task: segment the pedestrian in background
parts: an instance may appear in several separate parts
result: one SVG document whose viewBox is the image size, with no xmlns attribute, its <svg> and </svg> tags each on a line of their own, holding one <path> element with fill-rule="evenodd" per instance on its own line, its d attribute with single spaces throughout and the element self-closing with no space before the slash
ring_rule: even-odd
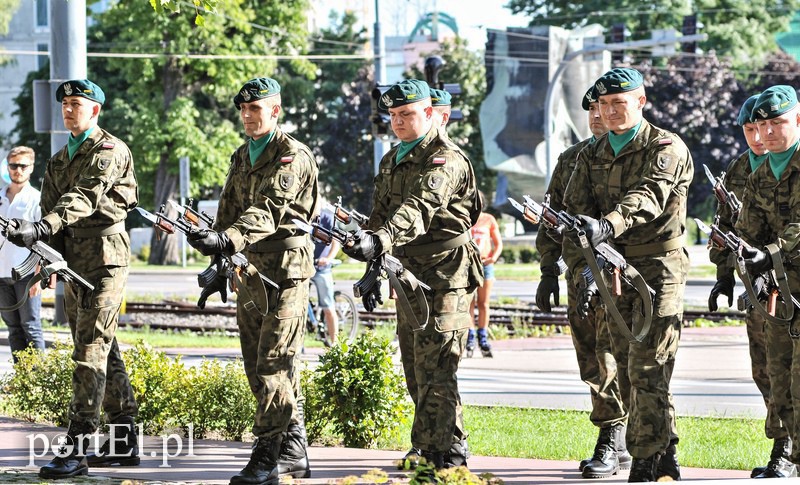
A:
<svg viewBox="0 0 800 485">
<path fill-rule="evenodd" d="M 488 340 L 488 327 L 490 315 L 490 302 L 492 289 L 495 279 L 494 265 L 502 253 L 503 245 L 499 225 L 494 216 L 484 210 L 480 215 L 477 222 L 471 227 L 471 236 L 478 247 L 484 272 L 484 283 L 476 290 L 476 296 L 470 304 L 470 316 L 474 315 L 476 306 L 478 311 L 477 322 L 477 333 L 474 325 L 470 328 L 466 345 L 466 357 L 472 357 L 474 351 L 476 338 L 484 357 L 492 357 L 491 345 Z M 478 191 L 482 207 L 487 207 L 483 191 Z"/>
</svg>

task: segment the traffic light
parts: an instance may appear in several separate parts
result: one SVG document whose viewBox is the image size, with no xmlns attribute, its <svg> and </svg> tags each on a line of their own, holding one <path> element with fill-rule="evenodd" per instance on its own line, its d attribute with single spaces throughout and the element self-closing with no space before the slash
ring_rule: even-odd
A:
<svg viewBox="0 0 800 485">
<path fill-rule="evenodd" d="M 626 33 L 625 35 L 626 28 L 624 23 L 618 23 L 611 26 L 610 43 L 617 44 L 624 43 L 625 41 Z M 612 63 L 619 63 L 624 62 L 625 54 L 623 50 L 615 50 L 611 52 L 612 59 Z"/>
<path fill-rule="evenodd" d="M 690 15 L 684 16 L 683 21 L 682 29 L 682 33 L 684 36 L 695 35 L 697 34 L 697 14 L 692 14 Z M 697 42 L 686 42 L 682 43 L 681 52 L 696 54 L 697 46 Z"/>
<path fill-rule="evenodd" d="M 391 127 L 390 117 L 387 111 L 383 110 L 378 107 L 378 101 L 383 94 L 392 86 L 390 85 L 376 85 L 371 94 L 371 113 L 370 120 L 372 124 L 372 133 L 375 138 L 387 141 L 395 140 L 396 136 Z"/>
</svg>

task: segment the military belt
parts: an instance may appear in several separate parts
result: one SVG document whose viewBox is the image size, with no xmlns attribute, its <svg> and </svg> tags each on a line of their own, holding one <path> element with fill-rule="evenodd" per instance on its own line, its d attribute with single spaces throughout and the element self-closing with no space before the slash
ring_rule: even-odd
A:
<svg viewBox="0 0 800 485">
<path fill-rule="evenodd" d="M 449 250 L 454 249 L 468 243 L 471 239 L 471 234 L 467 231 L 460 235 L 450 239 L 431 243 L 411 246 L 407 245 L 393 249 L 394 256 L 406 257 L 410 257 L 433 254 Z"/>
<path fill-rule="evenodd" d="M 273 253 L 303 247 L 310 241 L 307 235 L 303 235 L 301 236 L 296 236 L 275 240 L 261 240 L 247 247 L 248 251 L 260 253 Z"/>
<path fill-rule="evenodd" d="M 125 232 L 125 221 L 121 221 L 109 226 L 99 227 L 76 228 L 68 227 L 64 230 L 68 237 L 81 239 L 94 238 L 113 235 Z"/>
<path fill-rule="evenodd" d="M 632 258 L 655 255 L 655 254 L 664 253 L 681 248 L 684 246 L 683 236 L 679 236 L 665 241 L 638 245 L 631 245 L 627 246 L 619 245 L 618 247 L 623 256 Z"/>
</svg>

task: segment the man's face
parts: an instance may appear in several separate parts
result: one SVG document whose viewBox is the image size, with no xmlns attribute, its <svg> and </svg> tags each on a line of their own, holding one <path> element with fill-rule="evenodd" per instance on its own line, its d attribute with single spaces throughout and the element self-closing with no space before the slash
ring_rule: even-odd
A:
<svg viewBox="0 0 800 485">
<path fill-rule="evenodd" d="M 25 156 L 18 156 L 8 159 L 8 168 L 11 181 L 15 184 L 24 184 L 28 182 L 33 171 L 33 166 L 34 162 Z"/>
<path fill-rule="evenodd" d="M 72 133 L 73 137 L 81 134 L 97 124 L 97 119 L 100 109 L 100 104 L 86 98 L 79 96 L 66 96 L 62 98 L 62 116 L 65 128 Z"/>
<path fill-rule="evenodd" d="M 800 111 L 796 108 L 778 117 L 767 120 L 757 120 L 757 126 L 759 135 L 764 145 L 769 152 L 776 153 L 780 153 L 786 151 L 797 141 L 800 134 Z"/>
<path fill-rule="evenodd" d="M 263 98 L 252 102 L 240 104 L 240 115 L 246 135 L 256 140 L 268 134 L 277 126 L 278 118 L 281 108 L 280 104 L 276 102 L 273 98 Z"/>
<path fill-rule="evenodd" d="M 593 102 L 589 104 L 588 118 L 590 131 L 595 137 L 599 137 L 606 133 L 608 129 L 602 119 L 600 112 L 600 108 L 598 102 Z"/>
<path fill-rule="evenodd" d="M 388 109 L 391 119 L 391 125 L 394 132 L 401 141 L 408 142 L 414 141 L 426 134 L 431 129 L 433 118 L 431 105 L 421 101 L 394 108 Z"/>
<path fill-rule="evenodd" d="M 646 100 L 642 90 L 638 89 L 632 91 L 621 93 L 600 96 L 599 101 L 601 117 L 607 128 L 617 134 L 621 134 L 629 130 L 639 124 L 642 119 L 642 113 Z"/>
<path fill-rule="evenodd" d="M 750 150 L 757 156 L 764 155 L 768 151 L 761 139 L 758 128 L 757 123 L 745 123 L 743 126 L 743 132 Z"/>
</svg>

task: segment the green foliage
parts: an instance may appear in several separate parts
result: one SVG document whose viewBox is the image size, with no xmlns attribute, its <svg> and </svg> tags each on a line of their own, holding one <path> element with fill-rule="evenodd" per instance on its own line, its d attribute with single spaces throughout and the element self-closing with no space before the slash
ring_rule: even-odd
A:
<svg viewBox="0 0 800 485">
<path fill-rule="evenodd" d="M 540 260 L 539 254 L 535 247 L 536 246 L 517 244 L 505 244 L 501 253 L 500 258 L 503 264 L 523 263 L 527 264 L 537 262 Z"/>
<path fill-rule="evenodd" d="M 342 437 L 345 446 L 366 448 L 375 447 L 380 440 L 397 433 L 398 426 L 411 416 L 410 404 L 406 397 L 406 392 L 403 378 L 397 372 L 392 362 L 393 349 L 389 340 L 375 336 L 372 332 L 362 332 L 350 346 L 343 340 L 320 357 L 320 363 L 314 379 L 320 400 L 327 405 L 319 410 L 328 417 L 335 432 Z"/>
<path fill-rule="evenodd" d="M 315 378 L 315 371 L 305 366 L 301 371 L 300 377 L 302 390 L 305 401 L 304 416 L 308 443 L 316 443 L 329 429 L 329 422 L 326 410 L 326 403 L 320 393 L 319 386 Z"/>
<path fill-rule="evenodd" d="M 540 261 L 539 254 L 535 247 L 526 245 L 519 248 L 519 258 L 521 263 L 531 263 Z"/>
<path fill-rule="evenodd" d="M 2 383 L 3 393 L 8 395 L 9 411 L 15 415 L 34 422 L 44 421 L 53 423 L 58 426 L 65 426 L 69 423 L 68 410 L 72 394 L 72 376 L 75 365 L 71 358 L 72 344 L 57 340 L 53 348 L 44 353 L 30 348 L 16 354 L 19 360 L 15 366 L 15 372 L 4 377 Z"/>
<path fill-rule="evenodd" d="M 20 6 L 21 0 L 0 0 L 0 35 L 4 36 L 8 34 L 8 26 L 13 16 Z"/>
<path fill-rule="evenodd" d="M 409 485 L 418 485 L 432 483 L 447 485 L 499 485 L 504 483 L 504 481 L 490 473 L 483 473 L 479 475 L 473 473 L 465 466 L 436 470 L 434 466 L 427 463 L 423 457 L 420 463 L 411 475 L 409 481 Z"/>
<path fill-rule="evenodd" d="M 187 381 L 188 386 L 184 391 L 184 400 L 185 411 L 183 423 L 193 423 L 194 437 L 203 438 L 212 430 L 218 430 L 224 439 L 241 441 L 243 435 L 252 425 L 256 409 L 256 403 L 240 360 L 230 361 L 223 365 L 219 360 L 203 360 L 200 366 L 190 369 Z"/>
</svg>

